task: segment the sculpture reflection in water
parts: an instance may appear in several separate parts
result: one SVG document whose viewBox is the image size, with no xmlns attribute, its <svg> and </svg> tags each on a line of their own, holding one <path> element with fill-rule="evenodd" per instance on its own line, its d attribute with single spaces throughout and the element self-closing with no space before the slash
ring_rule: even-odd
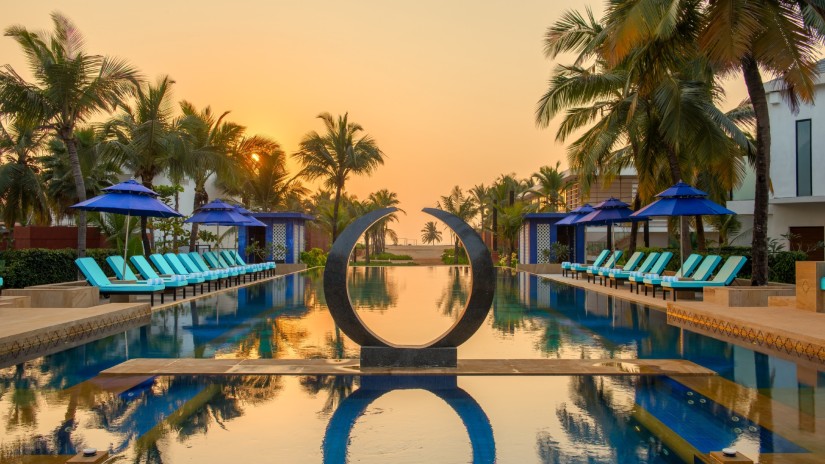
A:
<svg viewBox="0 0 825 464">
<path fill-rule="evenodd" d="M 347 462 L 349 441 L 352 430 L 359 418 L 363 416 L 371 404 L 386 394 L 394 391 L 417 389 L 428 391 L 446 402 L 460 418 L 468 434 L 473 454 L 472 463 L 492 463 L 496 461 L 496 448 L 491 424 L 484 411 L 471 395 L 457 385 L 457 376 L 366 376 L 361 378 L 360 388 L 348 396 L 338 406 L 327 425 L 322 446 L 324 463 L 334 464 Z"/>
</svg>

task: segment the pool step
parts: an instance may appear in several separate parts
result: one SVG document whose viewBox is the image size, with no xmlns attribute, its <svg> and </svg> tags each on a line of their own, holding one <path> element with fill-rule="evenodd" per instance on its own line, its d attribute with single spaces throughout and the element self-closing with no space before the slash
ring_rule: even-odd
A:
<svg viewBox="0 0 825 464">
<path fill-rule="evenodd" d="M 103 371 L 101 375 L 395 375 L 487 375 L 546 376 L 569 375 L 646 376 L 652 375 L 711 376 L 716 372 L 685 360 L 655 359 L 631 359 L 627 360 L 607 359 L 521 359 L 515 360 L 493 359 L 459 359 L 456 368 L 361 368 L 358 359 L 329 360 L 319 359 L 160 359 L 135 358 Z"/>
</svg>

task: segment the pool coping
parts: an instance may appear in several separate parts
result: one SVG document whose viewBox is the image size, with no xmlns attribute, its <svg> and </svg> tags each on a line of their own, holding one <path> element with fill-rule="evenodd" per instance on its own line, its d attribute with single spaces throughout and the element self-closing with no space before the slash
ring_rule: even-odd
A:
<svg viewBox="0 0 825 464">
<path fill-rule="evenodd" d="M 101 376 L 122 375 L 311 375 L 399 376 L 418 375 L 435 376 L 561 376 L 574 375 L 632 376 L 715 376 L 716 372 L 686 360 L 656 359 L 459 359 L 457 367 L 420 367 L 410 368 L 388 367 L 361 367 L 359 359 L 266 359 L 134 358 L 100 372 Z"/>
<path fill-rule="evenodd" d="M 617 289 L 604 287 L 600 285 L 555 274 L 532 274 L 544 279 L 573 286 L 644 305 L 666 312 L 668 324 L 761 352 L 820 369 L 825 365 L 825 315 L 788 307 L 729 307 L 698 300 L 664 301 L 648 296 L 629 292 L 627 287 Z"/>
</svg>

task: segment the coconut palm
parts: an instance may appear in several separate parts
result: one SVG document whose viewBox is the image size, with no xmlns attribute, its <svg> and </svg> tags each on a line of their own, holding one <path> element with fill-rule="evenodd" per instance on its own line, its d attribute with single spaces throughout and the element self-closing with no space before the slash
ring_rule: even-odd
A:
<svg viewBox="0 0 825 464">
<path fill-rule="evenodd" d="M 69 19 L 56 12 L 51 16 L 54 26 L 53 32 L 32 32 L 21 26 L 12 26 L 6 30 L 5 35 L 13 38 L 20 46 L 25 55 L 34 78 L 34 82 L 27 82 L 10 66 L 6 65 L 0 72 L 0 108 L 3 112 L 22 113 L 40 122 L 44 128 L 63 141 L 68 151 L 77 197 L 80 201 L 86 200 L 86 189 L 77 150 L 75 131 L 78 124 L 87 120 L 100 110 L 112 111 L 137 83 L 139 78 L 136 70 L 123 60 L 104 56 L 87 54 L 83 49 L 84 37 Z M 86 213 L 78 210 L 78 256 L 85 256 L 86 246 Z"/>
<path fill-rule="evenodd" d="M 40 167 L 36 154 L 41 147 L 46 134 L 36 128 L 33 121 L 17 118 L 5 126 L 0 119 L 0 162 L 0 200 L 3 204 L 2 219 L 9 228 L 13 228 L 16 222 L 27 223 L 31 220 L 39 224 L 47 224 L 52 220 L 46 194 L 39 179 Z"/>
<path fill-rule="evenodd" d="M 77 196 L 75 183 L 71 165 L 71 161 L 66 146 L 60 138 L 52 137 L 47 144 L 47 154 L 40 158 L 43 166 L 42 179 L 44 183 L 54 211 L 58 217 L 68 217 L 75 214 L 75 210 L 68 208 L 80 201 Z M 84 183 L 87 199 L 101 194 L 103 188 L 113 185 L 119 181 L 119 177 L 122 173 L 119 165 L 112 159 L 101 155 L 101 136 L 91 126 L 76 129 L 74 135 L 78 157 L 84 177 Z"/>
<path fill-rule="evenodd" d="M 104 144 L 106 154 L 123 166 L 136 177 L 140 179 L 143 186 L 152 189 L 155 177 L 167 171 L 172 160 L 185 150 L 183 133 L 174 125 L 174 104 L 172 94 L 173 80 L 168 76 L 163 76 L 154 83 L 134 88 L 134 106 L 125 106 L 125 110 L 104 124 L 103 131 L 107 138 Z M 141 217 L 141 235 L 145 254 L 151 253 L 151 245 L 148 234 L 148 222 L 146 217 Z"/>
<path fill-rule="evenodd" d="M 456 216 L 465 222 L 469 221 L 476 214 L 476 210 L 473 199 L 465 195 L 457 184 L 447 196 L 441 196 L 440 200 L 437 204 L 438 208 L 448 212 Z M 456 233 L 452 233 L 454 240 L 454 264 L 458 264 L 459 239 Z"/>
<path fill-rule="evenodd" d="M 606 27 L 594 19 L 590 11 L 586 16 L 571 11 L 547 31 L 545 52 L 552 58 L 563 52 L 578 53 L 572 66 L 557 66 L 548 91 L 539 101 L 536 116 L 539 126 L 546 126 L 552 117 L 562 111 L 566 112 L 556 138 L 561 141 L 583 128 L 590 127 L 569 146 L 568 156 L 571 167 L 576 171 L 585 193 L 597 177 L 608 180 L 626 166 L 635 166 L 639 176 L 639 195 L 646 201 L 659 191 L 680 180 L 691 182 L 694 173 L 715 164 L 731 162 L 750 146 L 748 139 L 735 123 L 715 106 L 722 92 L 715 84 L 713 72 L 696 53 L 700 14 L 684 6 L 679 12 L 678 26 L 684 35 L 634 47 L 622 61 L 612 64 L 605 56 L 610 38 Z M 682 254 L 691 252 L 687 220 L 682 220 L 680 230 Z"/>
<path fill-rule="evenodd" d="M 374 231 L 374 249 L 375 253 L 383 253 L 386 249 L 386 237 L 389 236 L 392 240 L 397 241 L 397 234 L 393 230 L 389 228 L 389 223 L 398 221 L 397 213 L 392 213 L 375 223 L 370 229 Z M 371 193 L 368 198 L 377 208 L 397 207 L 400 201 L 396 192 L 392 192 L 387 189 L 382 189 L 378 191 Z M 399 208 L 399 212 L 406 214 L 404 210 Z"/>
<path fill-rule="evenodd" d="M 384 155 L 373 138 L 366 134 L 362 135 L 363 127 L 357 123 L 349 122 L 347 113 L 335 119 L 328 113 L 323 113 L 318 116 L 324 123 L 326 131 L 323 135 L 313 131 L 304 136 L 300 144 L 300 150 L 294 154 L 302 168 L 300 175 L 309 180 L 322 179 L 325 186 L 335 190 L 332 226 L 332 242 L 336 240 L 339 232 L 338 221 L 342 192 L 350 175 L 369 174 L 380 165 L 384 164 Z"/>
<path fill-rule="evenodd" d="M 205 185 L 213 175 L 224 179 L 241 177 L 240 166 L 236 157 L 230 156 L 232 148 L 241 141 L 245 127 L 223 119 L 229 114 L 228 110 L 216 117 L 209 105 L 200 111 L 190 102 L 182 101 L 180 105 L 182 116 L 179 122 L 181 129 L 184 133 L 188 150 L 187 156 L 183 157 L 180 169 L 176 169 L 179 177 L 188 176 L 194 184 L 193 212 L 208 202 L 209 198 Z M 198 224 L 192 224 L 190 236 L 190 248 L 194 249 L 198 231 Z M 177 167 L 177 163 L 171 163 L 170 168 Z"/>
<path fill-rule="evenodd" d="M 490 188 L 483 185 L 483 183 L 473 186 L 469 191 L 469 193 L 472 197 L 476 205 L 479 216 L 479 224 L 478 228 L 481 233 L 488 228 L 487 222 L 488 216 L 486 216 L 486 212 L 490 209 Z"/>
<path fill-rule="evenodd" d="M 711 2 L 679 2 L 679 10 L 693 9 L 702 18 L 698 46 L 720 73 L 742 72 L 756 118 L 756 138 L 753 156 L 756 179 L 754 202 L 754 220 L 752 250 L 752 285 L 765 285 L 768 279 L 767 244 L 767 224 L 770 181 L 770 122 L 766 95 L 760 68 L 778 77 L 791 107 L 796 108 L 799 100 L 813 102 L 817 48 L 823 44 L 825 21 L 821 2 L 810 0 L 795 2 L 780 0 L 765 0 L 754 2 L 741 2 L 725 0 Z M 684 34 L 675 24 L 675 15 L 661 3 L 654 0 L 634 0 L 611 6 L 607 13 L 610 39 L 606 46 L 608 60 L 615 63 L 625 59 L 634 47 L 659 42 Z"/>
<path fill-rule="evenodd" d="M 421 236 L 422 242 L 426 244 L 431 244 L 440 243 L 442 239 L 442 232 L 437 228 L 437 224 L 433 221 L 429 221 L 425 223 L 424 227 L 421 231 L 422 235 Z"/>
<path fill-rule="evenodd" d="M 569 182 L 565 181 L 564 175 L 560 170 L 561 161 L 557 161 L 555 166 L 542 166 L 538 172 L 533 174 L 532 178 L 536 180 L 539 188 L 538 192 L 544 199 L 544 204 L 541 208 L 542 211 L 546 211 L 557 212 L 564 204 L 562 195 L 570 186 Z"/>
</svg>

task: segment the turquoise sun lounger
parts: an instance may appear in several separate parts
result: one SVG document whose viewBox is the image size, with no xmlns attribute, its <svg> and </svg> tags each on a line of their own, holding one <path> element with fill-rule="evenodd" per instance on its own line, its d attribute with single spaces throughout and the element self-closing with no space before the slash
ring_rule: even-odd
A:
<svg viewBox="0 0 825 464">
<path fill-rule="evenodd" d="M 711 280 L 678 280 L 672 281 L 666 280 L 661 282 L 664 300 L 668 291 L 673 293 L 673 301 L 676 301 L 676 290 L 699 290 L 708 287 L 718 287 L 730 285 L 747 260 L 744 256 L 731 256 L 726 261 L 715 277 Z"/>
<path fill-rule="evenodd" d="M 655 264 L 660 256 L 660 252 L 651 252 L 644 261 L 636 270 L 627 271 L 621 270 L 613 270 L 607 275 L 609 287 L 613 287 L 614 283 L 617 289 L 620 282 L 628 279 L 632 275 L 643 275 L 650 272 L 650 270 Z"/>
<path fill-rule="evenodd" d="M 627 280 L 630 282 L 630 291 L 633 292 L 633 284 L 636 283 L 636 291 L 638 294 L 638 288 L 642 283 L 645 276 L 662 274 L 673 256 L 673 253 L 669 252 L 662 252 L 654 264 L 650 269 L 648 274 L 639 275 L 635 273 L 631 273 Z"/>
<path fill-rule="evenodd" d="M 644 253 L 638 251 L 633 253 L 626 263 L 621 268 L 613 267 L 614 268 L 606 267 L 598 268 L 592 271 L 588 271 L 588 281 L 591 274 L 594 278 L 594 283 L 597 276 L 603 285 L 607 282 L 607 278 L 611 272 L 618 272 L 625 271 L 627 272 L 634 271 L 641 261 Z"/>
<path fill-rule="evenodd" d="M 231 277 L 234 277 L 228 270 L 220 269 L 210 269 L 210 268 L 199 253 L 195 252 L 189 252 L 188 255 L 190 261 L 199 272 L 210 273 L 217 276 L 216 284 L 220 289 L 222 284 L 228 288 L 231 284 Z"/>
<path fill-rule="evenodd" d="M 181 253 L 176 256 L 178 260 L 190 274 L 201 275 L 207 283 L 207 291 L 211 291 L 211 283 L 215 281 L 216 287 L 219 286 L 219 282 L 220 276 L 218 272 L 209 271 L 205 272 L 201 271 L 199 267 L 191 260 L 187 253 Z"/>
<path fill-rule="evenodd" d="M 263 266 L 256 264 L 248 264 L 244 263 L 242 264 L 237 261 L 236 256 L 233 251 L 227 250 L 222 250 L 219 255 L 228 266 L 236 266 L 242 269 L 255 280 L 264 272 Z"/>
<path fill-rule="evenodd" d="M 189 281 L 183 276 L 174 274 L 168 275 L 158 275 L 143 255 L 135 255 L 130 257 L 130 260 L 141 275 L 146 279 L 154 279 L 159 278 L 163 279 L 166 286 L 181 288 L 183 292 L 183 297 L 186 298 L 186 288 L 190 285 L 194 286 L 195 284 Z"/>
<path fill-rule="evenodd" d="M 149 258 L 154 265 L 159 270 L 165 275 L 180 275 L 185 277 L 188 282 L 194 286 L 198 284 L 201 288 L 201 293 L 203 293 L 203 284 L 206 280 L 199 274 L 191 274 L 181 265 L 174 267 L 168 262 L 164 256 L 159 253 L 151 254 Z M 196 294 L 195 287 L 193 287 L 193 293 Z"/>
<path fill-rule="evenodd" d="M 174 300 L 176 302 L 177 288 L 182 288 L 183 294 L 183 298 L 186 298 L 186 287 L 188 284 L 187 280 L 181 276 L 174 276 L 163 278 L 153 272 L 153 275 L 149 276 L 146 275 L 137 268 L 145 280 L 139 279 L 128 265 L 124 267 L 124 260 L 122 256 L 117 255 L 107 257 L 106 262 L 114 272 L 118 280 L 135 281 L 139 283 L 144 283 L 149 280 L 156 279 L 161 279 L 167 290 L 171 292 Z"/>
<path fill-rule="evenodd" d="M 274 270 L 277 266 L 276 263 L 269 261 L 261 263 L 257 263 L 266 271 L 264 272 L 268 271 L 269 275 L 272 275 Z M 243 266 L 248 265 L 246 263 L 238 252 L 233 249 L 231 252 L 235 259 L 236 263 Z"/>
<path fill-rule="evenodd" d="M 652 288 L 652 296 L 656 297 L 656 289 L 660 288 L 663 280 L 674 280 L 685 277 L 695 280 L 708 280 L 717 267 L 721 259 L 718 255 L 709 255 L 702 259 L 701 255 L 693 254 L 688 258 L 683 267 L 674 275 L 675 279 L 665 276 L 653 274 L 647 276 L 642 280 L 645 288 L 645 295 L 647 295 L 648 288 Z M 695 271 L 692 270 L 690 263 L 694 256 L 698 256 L 697 263 L 702 260 L 698 267 L 694 264 Z"/>
<path fill-rule="evenodd" d="M 146 283 L 136 283 L 128 281 L 110 281 L 94 259 L 89 257 L 84 257 L 75 259 L 75 263 L 84 275 L 89 284 L 98 288 L 101 294 L 106 295 L 118 294 L 125 295 L 150 295 L 150 304 L 154 306 L 154 294 L 160 292 L 161 300 L 163 304 L 163 293 L 165 286 L 159 278 L 157 281 L 146 281 Z"/>
<path fill-rule="evenodd" d="M 562 265 L 562 270 L 563 276 L 575 269 L 580 268 L 585 271 L 589 265 L 577 263 L 563 262 Z M 601 266 L 607 258 L 609 254 L 609 250 L 605 249 L 600 253 L 594 261 L 592 265 Z"/>
<path fill-rule="evenodd" d="M 579 274 L 586 273 L 590 270 L 604 266 L 607 267 L 612 267 L 618 260 L 622 253 L 622 250 L 616 250 L 605 260 L 602 261 L 603 264 L 597 265 L 595 261 L 593 265 L 585 265 L 577 264 L 571 267 L 570 271 L 572 272 L 574 277 L 578 280 Z"/>
</svg>

